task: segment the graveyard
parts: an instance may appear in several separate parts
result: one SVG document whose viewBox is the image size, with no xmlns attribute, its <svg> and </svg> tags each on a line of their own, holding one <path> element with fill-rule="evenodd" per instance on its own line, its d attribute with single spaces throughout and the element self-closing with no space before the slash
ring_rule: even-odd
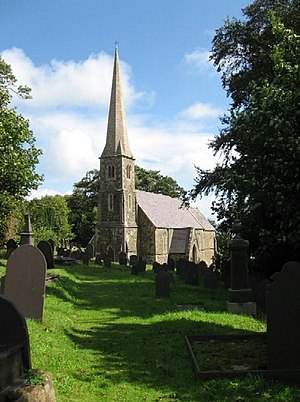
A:
<svg viewBox="0 0 300 402">
<path fill-rule="evenodd" d="M 235 337 L 229 355 L 240 346 L 235 341 L 244 336 L 264 337 L 267 325 L 265 316 L 228 313 L 228 291 L 221 282 L 214 286 L 207 286 L 202 278 L 195 284 L 172 272 L 173 279 L 169 284 L 168 294 L 157 294 L 157 274 L 149 264 L 138 273 L 132 267 L 113 262 L 108 266 L 97 264 L 92 258 L 88 263 L 79 262 L 66 265 L 56 265 L 48 271 L 56 280 L 46 281 L 43 314 L 42 319 L 27 318 L 32 368 L 51 374 L 57 401 L 187 401 L 293 401 L 300 400 L 300 391 L 296 382 L 271 379 L 250 372 L 242 377 L 210 376 L 203 378 L 195 373 L 186 343 L 186 337 Z M 210 342 L 205 352 L 212 351 L 212 356 L 206 356 L 205 368 L 211 371 L 210 360 L 217 370 L 227 370 L 226 350 L 222 347 L 218 352 L 213 348 L 214 342 Z M 245 364 L 241 350 L 234 355 L 242 357 L 229 363 L 231 367 L 235 365 L 240 369 Z M 0 262 L 0 277 L 5 276 L 7 263 L 3 253 Z M 254 349 L 258 351 L 259 365 L 264 365 L 265 353 L 260 346 Z M 254 348 L 250 345 L 252 353 Z"/>
</svg>

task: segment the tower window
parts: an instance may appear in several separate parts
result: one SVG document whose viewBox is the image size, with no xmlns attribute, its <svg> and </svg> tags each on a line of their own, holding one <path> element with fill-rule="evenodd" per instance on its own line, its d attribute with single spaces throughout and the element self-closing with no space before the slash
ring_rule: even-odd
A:
<svg viewBox="0 0 300 402">
<path fill-rule="evenodd" d="M 132 166 L 131 165 L 127 165 L 126 168 L 126 175 L 127 179 L 130 179 L 131 177 Z"/>
<path fill-rule="evenodd" d="M 114 209 L 114 203 L 113 194 L 108 194 L 108 209 L 109 211 L 113 211 Z"/>
<path fill-rule="evenodd" d="M 108 178 L 115 178 L 115 166 L 111 165 L 109 167 L 108 165 L 107 172 Z"/>
<path fill-rule="evenodd" d="M 130 193 L 128 196 L 128 209 L 131 210 L 132 210 L 132 196 Z"/>
</svg>

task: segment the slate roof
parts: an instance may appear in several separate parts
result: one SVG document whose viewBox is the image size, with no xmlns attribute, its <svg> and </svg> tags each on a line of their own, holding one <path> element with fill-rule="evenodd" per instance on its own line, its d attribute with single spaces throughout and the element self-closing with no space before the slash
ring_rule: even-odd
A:
<svg viewBox="0 0 300 402">
<path fill-rule="evenodd" d="M 136 195 L 137 202 L 139 206 L 148 217 L 154 225 L 155 227 L 162 228 L 197 228 L 211 231 L 215 231 L 213 227 L 209 222 L 197 208 L 191 208 L 182 207 L 182 202 L 178 199 L 163 195 L 137 190 Z"/>
<path fill-rule="evenodd" d="M 182 229 L 174 229 L 173 234 L 171 241 L 169 253 L 179 254 L 186 254 L 188 251 L 189 238 L 191 229 L 189 228 L 184 228 Z"/>
</svg>

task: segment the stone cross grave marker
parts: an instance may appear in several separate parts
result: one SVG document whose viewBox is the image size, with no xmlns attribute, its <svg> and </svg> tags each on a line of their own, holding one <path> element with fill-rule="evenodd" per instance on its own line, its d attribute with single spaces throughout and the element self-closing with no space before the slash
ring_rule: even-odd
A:
<svg viewBox="0 0 300 402">
<path fill-rule="evenodd" d="M 27 318 L 32 318 L 38 320 L 42 320 L 43 312 L 45 288 L 45 284 L 47 264 L 43 253 L 36 247 L 32 245 L 24 245 L 15 250 L 15 251 L 8 260 L 4 288 L 4 296 L 15 304 L 21 313 Z"/>
<path fill-rule="evenodd" d="M 47 269 L 55 268 L 54 263 L 54 255 L 53 250 L 51 244 L 47 241 L 42 240 L 37 244 L 37 248 L 42 252 L 46 260 L 47 264 Z"/>
<path fill-rule="evenodd" d="M 268 369 L 300 369 L 300 291 L 300 263 L 296 262 L 288 262 L 283 268 L 281 272 L 275 273 L 272 277 L 273 283 L 268 286 L 267 291 L 267 333 L 268 355 Z"/>
</svg>

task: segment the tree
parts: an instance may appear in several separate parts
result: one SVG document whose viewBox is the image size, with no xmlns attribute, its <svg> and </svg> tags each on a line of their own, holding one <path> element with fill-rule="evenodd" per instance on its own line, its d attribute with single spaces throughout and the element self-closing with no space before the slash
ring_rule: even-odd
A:
<svg viewBox="0 0 300 402">
<path fill-rule="evenodd" d="M 16 85 L 17 80 L 13 74 L 10 66 L 0 57 L 0 206 L 0 237 L 2 241 L 5 237 L 6 223 L 13 211 L 17 209 L 21 200 L 33 189 L 36 189 L 43 178 L 34 171 L 41 151 L 35 147 L 35 139 L 32 132 L 29 128 L 29 122 L 21 115 L 17 113 L 16 108 L 10 106 L 13 94 L 18 96 L 23 99 L 28 99 L 30 91 L 29 87 L 19 86 Z"/>
<path fill-rule="evenodd" d="M 240 108 L 233 107 L 229 116 L 224 117 L 223 122 L 225 126 L 217 137 L 212 141 L 211 146 L 216 153 L 220 152 L 224 157 L 223 162 L 210 172 L 198 169 L 197 183 L 192 192 L 193 197 L 200 193 L 214 191 L 218 197 L 213 207 L 222 223 L 223 229 L 227 231 L 235 219 L 240 220 L 243 226 L 243 235 L 250 240 L 251 251 L 256 258 L 256 268 L 265 271 L 269 274 L 281 269 L 283 264 L 288 260 L 300 258 L 300 213 L 299 209 L 300 195 L 300 106 L 300 38 L 294 31 L 285 27 L 273 14 L 271 18 L 272 32 L 275 42 L 270 57 L 273 64 L 272 79 L 259 77 L 256 81 L 252 81 L 248 88 L 248 98 Z"/>
<path fill-rule="evenodd" d="M 137 166 L 135 167 L 136 181 L 136 189 L 156 193 L 160 193 L 169 196 L 173 198 L 179 198 L 184 196 L 185 190 L 181 187 L 178 184 L 174 179 L 168 176 L 164 176 L 160 174 L 160 171 L 151 170 L 147 170 Z"/>
<path fill-rule="evenodd" d="M 85 177 L 78 182 L 74 184 L 74 188 L 73 192 L 70 196 L 66 196 L 67 203 L 70 210 L 69 221 L 73 228 L 73 232 L 75 236 L 73 240 L 79 243 L 83 246 L 86 246 L 94 234 L 97 222 L 97 207 L 98 201 L 97 199 L 99 178 L 100 174 L 99 170 L 95 169 L 86 173 Z"/>
<path fill-rule="evenodd" d="M 73 235 L 71 231 L 71 227 L 68 221 L 69 209 L 66 201 L 64 197 L 59 195 L 53 196 L 46 196 L 39 199 L 33 199 L 28 204 L 28 208 L 35 238 L 35 244 L 41 240 L 53 239 L 56 244 L 59 244 L 63 240 L 68 240 L 72 239 Z"/>
</svg>

